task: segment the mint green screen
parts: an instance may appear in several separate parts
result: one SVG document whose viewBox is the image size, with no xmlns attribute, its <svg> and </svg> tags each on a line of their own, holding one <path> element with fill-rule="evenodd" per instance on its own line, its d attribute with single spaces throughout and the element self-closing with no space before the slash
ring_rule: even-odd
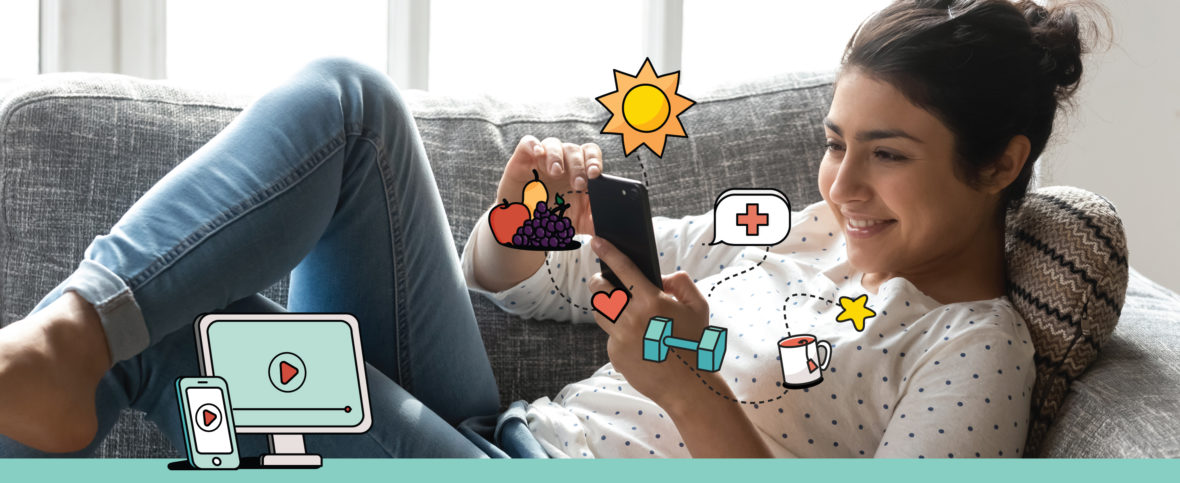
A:
<svg viewBox="0 0 1180 483">
<path fill-rule="evenodd" d="M 343 321 L 246 321 L 225 320 L 212 322 L 207 329 L 212 374 L 224 378 L 228 385 L 234 420 L 239 431 L 248 427 L 278 426 L 296 428 L 327 427 L 351 427 L 359 425 L 363 419 L 358 371 L 351 327 Z M 290 386 L 281 384 L 275 356 L 290 362 L 288 369 L 297 367 L 298 375 L 289 379 Z M 298 360 L 292 358 L 282 353 L 296 355 Z M 278 388 L 285 387 L 289 393 Z"/>
</svg>

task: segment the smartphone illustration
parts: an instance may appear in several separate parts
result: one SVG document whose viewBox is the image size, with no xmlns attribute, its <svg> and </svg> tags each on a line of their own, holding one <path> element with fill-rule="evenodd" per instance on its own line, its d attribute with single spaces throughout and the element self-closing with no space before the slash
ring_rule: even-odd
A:
<svg viewBox="0 0 1180 483">
<path fill-rule="evenodd" d="M 220 377 L 184 377 L 176 379 L 176 385 L 181 418 L 184 428 L 188 461 L 192 467 L 200 469 L 236 469 L 239 465 L 238 451 L 229 393 L 225 380 Z"/>
<path fill-rule="evenodd" d="M 612 243 L 628 256 L 652 283 L 658 288 L 663 289 L 650 208 L 646 187 L 638 181 L 604 174 L 588 181 L 590 202 L 593 215 L 595 234 Z M 603 277 L 619 288 L 627 288 L 606 264 L 600 261 Z"/>
</svg>

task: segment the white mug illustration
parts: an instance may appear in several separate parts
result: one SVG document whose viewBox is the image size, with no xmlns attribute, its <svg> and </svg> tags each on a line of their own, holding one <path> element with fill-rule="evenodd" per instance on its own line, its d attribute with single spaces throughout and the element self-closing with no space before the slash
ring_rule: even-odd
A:
<svg viewBox="0 0 1180 483">
<path fill-rule="evenodd" d="M 822 371 L 827 368 L 830 362 L 832 353 L 831 345 L 827 341 L 817 340 L 816 336 L 808 334 L 801 334 L 781 338 L 778 343 L 782 367 L 784 387 L 791 389 L 801 389 L 817 385 L 823 381 Z M 821 346 L 824 350 L 822 361 L 819 356 Z"/>
</svg>

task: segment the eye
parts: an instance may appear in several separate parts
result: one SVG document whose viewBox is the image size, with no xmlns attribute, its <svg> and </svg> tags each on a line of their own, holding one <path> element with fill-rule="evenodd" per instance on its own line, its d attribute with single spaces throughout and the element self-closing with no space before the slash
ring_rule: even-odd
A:
<svg viewBox="0 0 1180 483">
<path fill-rule="evenodd" d="M 834 141 L 826 141 L 824 145 L 824 150 L 837 151 L 844 151 L 844 146 Z"/>
<path fill-rule="evenodd" d="M 873 154 L 880 158 L 889 161 L 899 161 L 907 159 L 900 155 L 881 150 L 877 150 Z"/>
</svg>

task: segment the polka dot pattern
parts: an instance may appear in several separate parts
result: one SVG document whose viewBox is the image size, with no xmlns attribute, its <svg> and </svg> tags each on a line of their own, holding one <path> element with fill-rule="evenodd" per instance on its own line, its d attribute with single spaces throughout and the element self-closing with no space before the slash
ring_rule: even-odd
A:
<svg viewBox="0 0 1180 483">
<path fill-rule="evenodd" d="M 794 224 L 787 240 L 767 252 L 764 247 L 711 246 L 712 214 L 677 219 L 653 218 L 663 273 L 686 270 L 704 293 L 711 288 L 709 324 L 728 328 L 730 336 L 724 364 L 716 379 L 692 377 L 683 392 L 693 398 L 720 398 L 708 385 L 720 379 L 737 399 L 719 399 L 736 407 L 766 434 L 777 435 L 772 450 L 779 456 L 820 457 L 1018 457 L 1027 429 L 1033 365 L 1027 330 L 1006 298 L 942 305 L 902 278 L 889 279 L 870 292 L 846 260 L 846 242 L 827 205 L 821 202 L 793 215 Z M 572 457 L 688 457 L 690 452 L 675 425 L 659 406 L 639 393 L 608 363 L 586 379 L 570 384 L 552 398 L 544 397 L 529 404 L 528 421 L 535 437 L 550 455 Z M 471 290 L 484 294 L 506 311 L 529 318 L 594 322 L 586 282 L 600 267 L 588 247 L 568 252 L 548 252 L 546 267 L 511 289 L 494 293 L 481 290 L 472 278 L 469 245 L 463 252 L 462 266 Z M 784 389 L 778 341 L 788 334 L 810 334 L 833 345 L 828 368 L 822 371 L 823 383 L 804 389 Z M 862 332 L 834 319 L 840 308 L 808 297 L 795 297 L 784 307 L 784 294 L 805 292 L 830 300 L 867 293 L 876 317 L 868 319 Z"/>
</svg>

